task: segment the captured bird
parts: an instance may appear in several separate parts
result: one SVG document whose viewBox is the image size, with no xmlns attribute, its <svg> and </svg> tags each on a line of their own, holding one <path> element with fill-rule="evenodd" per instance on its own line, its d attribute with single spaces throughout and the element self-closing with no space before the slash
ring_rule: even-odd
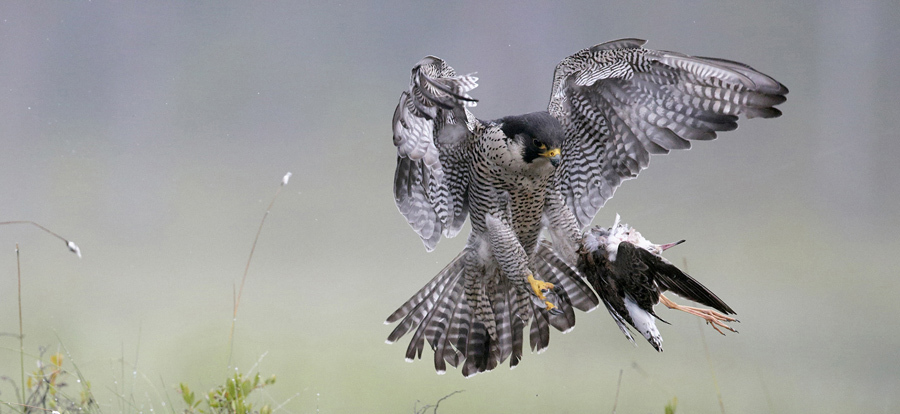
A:
<svg viewBox="0 0 900 414">
<path fill-rule="evenodd" d="M 433 351 L 435 369 L 442 374 L 448 365 L 461 367 L 465 377 L 492 369 L 508 359 L 514 368 L 523 356 L 524 331 L 527 326 L 531 350 L 539 352 L 549 346 L 549 326 L 564 332 L 574 328 L 575 310 L 590 311 L 601 303 L 578 270 L 579 251 L 584 251 L 581 232 L 623 181 L 634 177 L 649 164 L 650 155 L 689 148 L 691 140 L 713 140 L 717 132 L 736 129 L 738 116 L 772 118 L 782 114 L 775 106 L 785 101 L 786 88 L 772 78 L 738 62 L 645 49 L 643 40 L 624 39 L 592 46 L 562 60 L 554 71 L 548 110 L 487 121 L 475 118 L 469 110 L 477 102 L 468 93 L 478 85 L 473 75 L 459 75 L 441 59 L 430 55 L 413 66 L 409 88 L 402 93 L 393 117 L 393 140 L 398 152 L 393 192 L 397 207 L 431 252 L 441 237 L 455 237 L 469 218 L 472 227 L 464 250 L 436 276 L 387 318 L 386 323 L 399 322 L 386 341 L 391 344 L 412 330 L 406 360 L 420 359 L 426 340 Z M 707 321 L 718 317 L 702 314 Z"/>
<path fill-rule="evenodd" d="M 577 268 L 598 294 L 616 323 L 629 341 L 634 342 L 626 323 L 637 329 L 657 351 L 662 351 L 662 338 L 655 324 L 656 318 L 662 321 L 652 309 L 659 301 L 671 309 L 678 309 L 704 318 L 721 334 L 719 327 L 736 332 L 722 321 L 738 321 L 726 315 L 736 313 L 717 296 L 707 288 L 662 257 L 662 252 L 683 242 L 655 244 L 646 239 L 636 230 L 625 224 L 621 223 L 617 214 L 615 225 L 607 229 L 597 226 L 586 231 L 582 239 Z M 672 291 L 680 296 L 711 307 L 723 313 L 719 313 L 713 310 L 677 305 L 663 295 L 663 291 Z"/>
</svg>

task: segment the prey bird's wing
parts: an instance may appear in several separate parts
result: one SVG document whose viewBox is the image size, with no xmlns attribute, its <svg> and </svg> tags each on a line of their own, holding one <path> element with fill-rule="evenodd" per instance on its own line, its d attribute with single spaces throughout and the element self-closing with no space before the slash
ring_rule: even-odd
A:
<svg viewBox="0 0 900 414">
<path fill-rule="evenodd" d="M 477 86 L 477 78 L 471 75 L 457 76 L 452 68 L 439 58 L 430 56 L 421 60 L 412 70 L 409 89 L 402 93 L 393 118 L 393 140 L 398 152 L 394 189 L 395 200 L 399 210 L 422 239 L 427 250 L 432 250 L 442 235 L 452 237 L 458 233 L 467 218 L 468 210 L 467 196 L 468 170 L 473 132 L 478 122 L 466 109 L 477 102 L 467 94 Z"/>
<path fill-rule="evenodd" d="M 634 248 L 640 261 L 645 265 L 648 273 L 663 291 L 670 291 L 682 297 L 716 309 L 725 314 L 735 314 L 735 311 L 714 293 L 698 281 L 663 258 L 647 250 L 640 248 Z"/>
<path fill-rule="evenodd" d="M 636 39 L 624 39 L 593 46 L 566 58 L 556 67 L 548 111 L 561 122 L 566 132 L 561 161 L 552 184 L 562 195 L 582 227 L 590 224 L 595 214 L 614 193 L 623 180 L 633 178 L 648 165 L 650 154 L 667 153 L 671 150 L 690 148 L 690 140 L 710 140 L 716 138 L 716 132 L 736 129 L 738 116 L 770 118 L 782 114 L 775 106 L 785 101 L 786 88 L 770 77 L 738 62 L 712 58 L 693 57 L 671 52 L 650 50 L 642 47 L 645 41 Z"/>
</svg>

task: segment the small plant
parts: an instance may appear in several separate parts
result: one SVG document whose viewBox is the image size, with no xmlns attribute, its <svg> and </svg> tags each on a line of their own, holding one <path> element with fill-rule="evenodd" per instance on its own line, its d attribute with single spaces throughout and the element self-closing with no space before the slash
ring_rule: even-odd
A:
<svg viewBox="0 0 900 414">
<path fill-rule="evenodd" d="M 4 403 L 10 406 L 19 406 L 22 413 L 45 412 L 92 412 L 98 409 L 90 389 L 90 383 L 81 380 L 80 375 L 77 381 L 81 388 L 78 392 L 78 396 L 69 396 L 65 392 L 67 386 L 68 388 L 71 375 L 64 367 L 64 356 L 60 353 L 55 353 L 49 356 L 48 361 L 44 361 L 45 348 L 41 347 L 40 356 L 37 361 L 37 368 L 26 378 L 23 390 L 25 397 L 24 402 L 16 403 Z M 15 382 L 7 377 L 1 378 L 10 381 L 15 387 Z"/>
<path fill-rule="evenodd" d="M 673 399 L 668 403 L 666 405 L 664 409 L 665 414 L 675 414 L 676 410 L 677 402 L 677 397 L 673 397 Z"/>
<path fill-rule="evenodd" d="M 19 343 L 20 369 L 18 381 L 6 376 L 0 376 L 0 381 L 9 382 L 15 390 L 16 402 L 0 400 L 0 404 L 8 406 L 23 414 L 43 412 L 50 414 L 73 412 L 87 414 L 100 411 L 91 392 L 90 385 L 83 377 L 75 364 L 69 363 L 80 387 L 78 397 L 70 397 L 63 393 L 63 389 L 68 386 L 68 379 L 71 375 L 63 367 L 63 356 L 60 352 L 49 356 L 49 363 L 44 361 L 45 348 L 41 348 L 36 371 L 26 377 L 25 360 L 24 328 L 22 308 L 22 277 L 19 256 L 19 247 L 17 243 L 16 257 L 18 289 Z M 262 380 L 259 374 L 245 377 L 242 373 L 235 373 L 232 378 L 228 378 L 224 384 L 209 391 L 205 397 L 198 399 L 193 391 L 184 383 L 180 384 L 178 390 L 187 406 L 184 410 L 184 414 L 272 414 L 273 408 L 265 403 L 256 410 L 248 398 L 253 391 L 275 383 L 275 376 Z M 283 188 L 288 182 L 292 174 L 288 172 L 282 179 L 279 187 L 264 214 L 253 242 L 240 285 L 234 289 L 234 306 L 228 348 L 228 365 L 231 366 L 235 324 L 243 290 L 257 243 L 267 216 Z M 81 259 L 81 250 L 75 243 L 32 221 L 4 221 L 0 226 L 21 224 L 32 225 L 65 242 L 67 248 Z M 122 403 L 121 413 L 128 407 L 140 412 L 132 397 L 125 396 L 123 387 L 122 393 L 117 395 Z M 123 356 L 123 383 L 124 388 L 124 360 Z"/>
<path fill-rule="evenodd" d="M 224 385 L 219 386 L 209 391 L 205 399 L 198 399 L 193 391 L 184 383 L 179 384 L 179 390 L 186 405 L 185 413 L 216 414 L 272 414 L 272 409 L 268 404 L 264 404 L 257 412 L 253 408 L 253 404 L 247 400 L 250 394 L 255 390 L 274 384 L 276 380 L 275 376 L 262 380 L 258 373 L 251 379 L 237 372 L 233 378 L 227 379 Z M 201 407 L 205 401 L 207 407 Z"/>
<path fill-rule="evenodd" d="M 431 404 L 420 407 L 418 407 L 418 400 L 415 404 L 413 410 L 414 414 L 426 414 L 427 410 L 431 409 L 433 414 L 437 414 L 438 406 L 439 408 L 440 403 L 452 396 L 459 393 L 461 393 L 465 390 L 457 390 L 439 399 L 435 404 Z"/>
</svg>

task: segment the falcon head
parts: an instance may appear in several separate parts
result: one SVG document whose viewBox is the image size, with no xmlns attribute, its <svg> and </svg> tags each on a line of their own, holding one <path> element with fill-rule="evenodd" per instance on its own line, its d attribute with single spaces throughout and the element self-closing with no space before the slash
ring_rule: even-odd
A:
<svg viewBox="0 0 900 414">
<path fill-rule="evenodd" d="M 520 147 L 523 160 L 529 164 L 537 164 L 548 162 L 555 168 L 561 160 L 561 150 L 565 137 L 564 131 L 558 120 L 545 111 L 515 116 L 509 116 L 501 119 L 501 128 L 504 134 Z"/>
</svg>

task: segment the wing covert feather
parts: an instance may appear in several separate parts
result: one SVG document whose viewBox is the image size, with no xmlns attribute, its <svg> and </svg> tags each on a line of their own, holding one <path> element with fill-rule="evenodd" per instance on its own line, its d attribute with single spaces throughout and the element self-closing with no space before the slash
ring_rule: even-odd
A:
<svg viewBox="0 0 900 414">
<path fill-rule="evenodd" d="M 738 116 L 770 118 L 780 116 L 781 112 L 773 107 L 786 100 L 787 88 L 772 78 L 742 63 L 716 58 L 694 57 L 672 52 L 643 49 L 644 40 L 622 39 L 585 49 L 563 60 L 556 68 L 548 111 L 561 122 L 566 132 L 561 161 L 552 184 L 560 191 L 581 226 L 586 226 L 624 180 L 636 177 L 649 164 L 650 154 L 663 154 L 673 150 L 690 148 L 690 140 L 713 140 L 718 132 L 736 129 Z"/>
</svg>

